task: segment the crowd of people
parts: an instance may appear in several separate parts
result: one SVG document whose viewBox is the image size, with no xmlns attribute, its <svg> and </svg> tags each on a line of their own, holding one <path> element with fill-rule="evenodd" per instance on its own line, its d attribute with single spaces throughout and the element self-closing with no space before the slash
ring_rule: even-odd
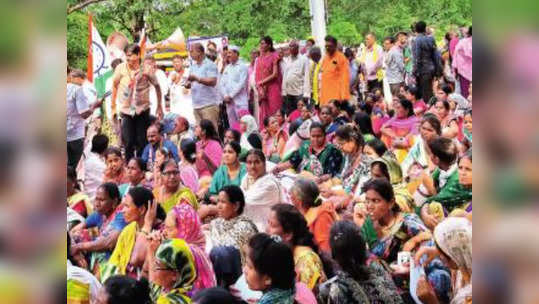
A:
<svg viewBox="0 0 539 304">
<path fill-rule="evenodd" d="M 113 61 L 111 115 L 93 113 L 107 102 L 84 91 L 85 72 L 68 68 L 67 101 L 67 303 L 214 303 L 306 304 L 323 303 L 472 303 L 472 68 L 472 27 L 448 33 L 443 47 L 437 47 L 432 31 L 420 20 L 410 32 L 401 31 L 380 41 L 370 32 L 359 47 L 344 47 L 335 37 L 327 36 L 323 47 L 309 39 L 303 48 L 296 39 L 277 51 L 270 36 L 261 38 L 248 63 L 239 58 L 239 47 L 231 45 L 216 51 L 216 45 L 190 44 L 188 58 L 176 56 L 165 83 L 155 75 L 159 69 L 152 55 L 142 58 L 140 46 L 133 44 L 126 49 L 126 62 Z"/>
</svg>

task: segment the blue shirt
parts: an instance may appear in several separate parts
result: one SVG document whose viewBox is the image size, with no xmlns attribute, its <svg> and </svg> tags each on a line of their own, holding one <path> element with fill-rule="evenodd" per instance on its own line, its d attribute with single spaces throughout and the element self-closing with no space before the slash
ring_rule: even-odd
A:
<svg viewBox="0 0 539 304">
<path fill-rule="evenodd" d="M 87 98 L 82 87 L 76 84 L 68 83 L 66 92 L 67 102 L 67 142 L 68 142 L 84 138 L 85 130 L 85 120 L 80 114 L 88 110 L 90 106 Z"/>
<path fill-rule="evenodd" d="M 102 236 L 107 236 L 112 230 L 117 231 L 121 231 L 127 224 L 124 218 L 123 212 L 118 212 L 112 221 L 108 225 L 107 227 L 102 227 L 103 223 L 103 216 L 97 212 L 93 212 L 93 213 L 89 215 L 85 222 L 87 228 L 97 227 L 100 229 L 102 228 Z"/>
<path fill-rule="evenodd" d="M 177 148 L 175 144 L 171 141 L 166 139 L 162 139 L 162 147 L 166 148 L 172 155 L 176 161 L 177 162 L 179 162 L 179 157 Z M 151 153 L 151 161 L 154 162 L 155 160 L 155 149 L 149 142 L 144 149 L 141 157 L 144 162 L 148 163 Z"/>
<path fill-rule="evenodd" d="M 216 86 L 209 86 L 202 84 L 199 82 L 192 82 L 191 86 L 192 102 L 194 109 L 198 109 L 209 106 L 218 104 L 218 94 Z M 206 58 L 199 64 L 193 60 L 189 68 L 190 74 L 195 76 L 199 78 L 218 78 L 218 70 L 216 64 L 210 60 Z"/>
</svg>

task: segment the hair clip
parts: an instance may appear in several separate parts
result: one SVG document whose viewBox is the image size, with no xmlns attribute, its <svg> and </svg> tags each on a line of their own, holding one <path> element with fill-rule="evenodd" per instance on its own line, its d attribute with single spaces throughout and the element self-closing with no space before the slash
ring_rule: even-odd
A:
<svg viewBox="0 0 539 304">
<path fill-rule="evenodd" d="M 282 242 L 282 238 L 280 236 L 276 235 L 270 235 L 270 237 L 274 242 L 278 243 Z"/>
</svg>

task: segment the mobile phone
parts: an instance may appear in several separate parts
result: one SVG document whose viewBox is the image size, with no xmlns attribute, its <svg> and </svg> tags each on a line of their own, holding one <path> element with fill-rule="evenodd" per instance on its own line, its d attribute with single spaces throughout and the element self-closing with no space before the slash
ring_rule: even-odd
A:
<svg viewBox="0 0 539 304">
<path fill-rule="evenodd" d="M 412 263 L 411 262 L 411 253 L 408 251 L 400 251 L 402 252 L 398 252 L 398 256 L 397 259 L 398 265 L 403 266 L 406 264 Z"/>
</svg>

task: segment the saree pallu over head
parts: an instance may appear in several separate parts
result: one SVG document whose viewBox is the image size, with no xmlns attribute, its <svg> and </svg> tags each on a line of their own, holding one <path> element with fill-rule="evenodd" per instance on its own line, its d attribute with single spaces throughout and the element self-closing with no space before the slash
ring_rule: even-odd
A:
<svg viewBox="0 0 539 304">
<path fill-rule="evenodd" d="M 408 140 L 413 140 L 413 136 L 418 135 L 419 120 L 417 116 L 413 115 L 405 119 L 394 117 L 385 122 L 382 127 L 390 127 L 397 136 L 401 137 L 405 137 L 410 136 Z M 403 162 L 408 152 L 409 148 L 393 148 L 394 152 L 399 163 Z M 392 138 L 382 135 L 381 139 L 386 145 L 388 149 L 392 149 Z M 412 146 L 414 142 L 408 142 L 408 147 Z"/>
<path fill-rule="evenodd" d="M 195 259 L 189 246 L 183 239 L 169 239 L 162 242 L 155 254 L 156 259 L 160 261 L 166 267 L 177 272 L 178 276 L 172 290 L 165 294 L 161 294 L 157 300 L 157 303 L 161 304 L 176 303 L 191 303 L 190 298 L 186 295 L 193 287 L 197 274 L 195 266 Z"/>
</svg>

